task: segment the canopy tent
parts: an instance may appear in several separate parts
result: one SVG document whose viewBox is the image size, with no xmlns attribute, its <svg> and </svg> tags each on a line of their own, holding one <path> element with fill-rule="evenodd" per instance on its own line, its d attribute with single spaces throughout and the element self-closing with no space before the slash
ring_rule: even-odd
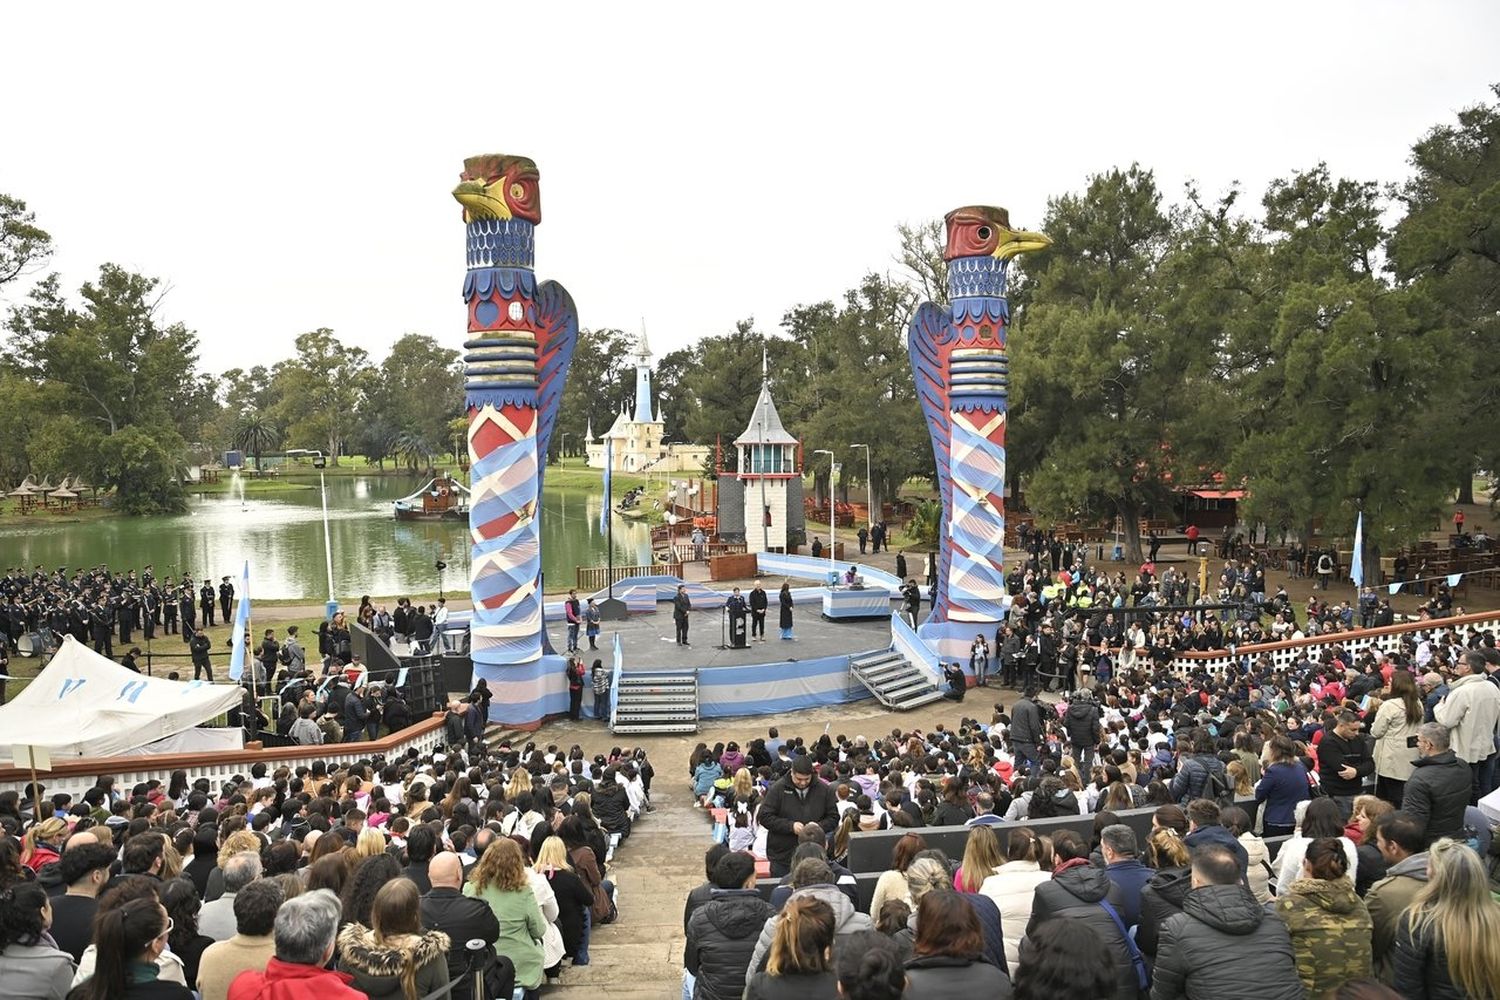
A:
<svg viewBox="0 0 1500 1000">
<path fill-rule="evenodd" d="M 0 757 L 10 757 L 12 745 L 47 747 L 55 760 L 76 757 L 107 757 L 128 753 L 153 742 L 189 730 L 242 703 L 242 689 L 233 685 L 214 685 L 198 681 L 176 682 L 135 673 L 66 636 L 57 654 L 23 691 L 0 708 Z"/>
</svg>

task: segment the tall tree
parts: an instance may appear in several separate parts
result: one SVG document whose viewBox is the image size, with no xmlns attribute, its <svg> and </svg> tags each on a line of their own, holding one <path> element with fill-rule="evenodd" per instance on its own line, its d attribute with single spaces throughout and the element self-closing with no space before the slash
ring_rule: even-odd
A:
<svg viewBox="0 0 1500 1000">
<path fill-rule="evenodd" d="M 583 454 L 585 433 L 590 426 L 597 437 L 608 431 L 621 410 L 634 396 L 634 360 L 630 353 L 635 349 L 636 337 L 617 329 L 580 329 L 553 436 L 549 460 L 555 460 L 564 454 L 563 449 L 566 444 L 568 454 Z"/>
<path fill-rule="evenodd" d="M 366 350 L 342 344 L 330 329 L 321 328 L 296 337 L 296 356 L 278 371 L 281 398 L 272 414 L 278 423 L 287 429 L 288 443 L 298 447 L 315 447 L 327 452 L 329 463 L 336 466 L 345 441 L 351 437 L 357 425 L 356 417 L 371 377 Z"/>
<path fill-rule="evenodd" d="M 51 237 L 47 232 L 36 225 L 34 213 L 28 210 L 25 202 L 12 196 L 0 193 L 0 287 L 5 284 L 41 267 L 50 256 L 52 249 Z"/>
<path fill-rule="evenodd" d="M 398 340 L 378 369 L 371 373 L 360 417 L 360 424 L 395 428 L 397 435 L 405 438 L 405 452 L 426 458 L 454 447 L 454 441 L 448 431 L 449 422 L 463 413 L 463 378 L 459 352 L 441 347 L 431 336 L 408 334 Z"/>
<path fill-rule="evenodd" d="M 1120 518 L 1129 560 L 1141 559 L 1140 518 L 1145 511 L 1170 507 L 1174 468 L 1197 466 L 1197 456 L 1188 453 L 1193 422 L 1200 416 L 1198 395 L 1183 389 L 1208 376 L 1213 364 L 1213 339 L 1200 329 L 1176 329 L 1165 320 L 1164 306 L 1171 284 L 1162 267 L 1174 247 L 1174 227 L 1151 172 L 1135 165 L 1090 177 L 1086 191 L 1050 199 L 1043 227 L 1054 247 L 1015 283 L 1018 310 L 1007 338 L 1012 370 L 1010 418 L 1014 444 L 1007 453 L 1015 472 L 1028 477 L 1026 497 L 1037 513 L 1055 520 Z"/>
<path fill-rule="evenodd" d="M 1469 378 L 1450 381 L 1449 393 L 1457 395 L 1465 431 L 1458 449 L 1458 466 L 1454 471 L 1460 502 L 1473 503 L 1472 476 L 1475 468 L 1500 469 L 1500 220 L 1500 103 L 1479 104 L 1459 112 L 1456 122 L 1437 125 L 1413 146 L 1411 161 L 1415 173 L 1398 191 L 1407 212 L 1394 229 L 1389 246 L 1390 259 L 1398 282 L 1420 284 L 1430 294 L 1455 340 L 1455 347 L 1471 367 Z M 1500 98 L 1500 84 L 1491 89 Z"/>
<path fill-rule="evenodd" d="M 1233 395 L 1251 409 L 1230 468 L 1251 481 L 1246 514 L 1252 519 L 1289 526 L 1309 537 L 1318 521 L 1325 535 L 1352 535 L 1357 515 L 1363 511 L 1370 557 L 1417 538 L 1434 522 L 1458 464 L 1456 444 L 1462 433 L 1446 387 L 1462 382 L 1466 373 L 1431 298 L 1421 288 L 1392 286 L 1378 268 L 1387 234 L 1380 220 L 1386 207 L 1377 184 L 1335 178 L 1323 165 L 1272 183 L 1262 203 L 1269 246 L 1265 259 L 1267 345 L 1262 355 L 1236 375 Z"/>
</svg>

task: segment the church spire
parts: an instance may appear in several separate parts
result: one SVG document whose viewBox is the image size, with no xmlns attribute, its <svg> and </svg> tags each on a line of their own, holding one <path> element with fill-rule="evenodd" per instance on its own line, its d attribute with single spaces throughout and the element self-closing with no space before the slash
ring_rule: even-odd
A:
<svg viewBox="0 0 1500 1000">
<path fill-rule="evenodd" d="M 648 345 L 644 321 L 643 319 L 636 357 L 636 387 L 634 417 L 636 423 L 652 423 L 650 351 Z"/>
</svg>

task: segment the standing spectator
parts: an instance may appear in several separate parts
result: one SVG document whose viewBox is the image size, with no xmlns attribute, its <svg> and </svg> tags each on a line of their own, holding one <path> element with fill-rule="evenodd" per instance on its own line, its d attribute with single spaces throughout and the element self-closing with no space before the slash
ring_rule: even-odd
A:
<svg viewBox="0 0 1500 1000">
<path fill-rule="evenodd" d="M 1237 860 L 1228 849 L 1213 843 L 1193 853 L 1191 887 L 1181 912 L 1162 924 L 1150 1000 L 1302 1000 L 1304 993 L 1289 932 L 1280 919 L 1258 904 L 1240 880 Z"/>
<path fill-rule="evenodd" d="M 370 928 L 354 921 L 346 924 L 339 933 L 339 969 L 353 975 L 350 985 L 373 1000 L 417 1000 L 447 985 L 449 981 L 447 955 L 450 945 L 449 937 L 441 931 L 421 931 L 418 887 L 409 879 L 398 878 L 383 885 L 375 898 Z"/>
<path fill-rule="evenodd" d="M 1308 998 L 1315 998 L 1348 980 L 1370 975 L 1372 922 L 1363 902 L 1356 896 L 1347 857 L 1339 840 L 1325 837 L 1314 840 L 1306 849 L 1301 874 L 1275 902 L 1275 912 L 1287 926 L 1296 956 L 1297 970 Z"/>
<path fill-rule="evenodd" d="M 1155 957 L 1159 953 L 1161 929 L 1169 918 L 1183 911 L 1193 886 L 1189 851 L 1174 828 L 1160 828 L 1153 831 L 1148 841 L 1148 859 L 1156 870 L 1156 874 L 1142 889 L 1140 922 L 1136 931 L 1137 944 L 1146 956 Z"/>
<path fill-rule="evenodd" d="M 835 932 L 835 916 L 829 905 L 819 898 L 808 896 L 790 900 L 783 911 L 772 942 L 765 971 L 755 973 L 747 984 L 745 1000 L 838 1000 L 837 982 L 831 967 Z"/>
<path fill-rule="evenodd" d="M 1283 843 L 1277 855 L 1277 867 L 1276 894 L 1280 897 L 1286 894 L 1295 880 L 1301 876 L 1305 854 L 1312 841 L 1322 838 L 1337 837 L 1342 841 L 1348 863 L 1347 870 L 1352 873 L 1357 870 L 1357 846 L 1344 833 L 1344 821 L 1340 818 L 1338 807 L 1331 799 L 1325 797 L 1310 801 L 1301 812 L 1296 834 Z"/>
<path fill-rule="evenodd" d="M 582 616 L 581 602 L 575 589 L 570 589 L 564 604 L 567 633 L 566 653 L 571 654 L 578 652 L 578 642 Z"/>
<path fill-rule="evenodd" d="M 1211 793 L 1211 778 L 1216 779 L 1226 790 L 1233 787 L 1224 764 L 1215 756 L 1212 740 L 1206 733 L 1199 733 L 1191 738 L 1191 755 L 1183 756 L 1177 772 L 1170 784 L 1171 794 L 1179 804 L 1185 806 L 1193 799 L 1214 797 Z"/>
<path fill-rule="evenodd" d="M 1420 824 L 1404 812 L 1398 811 L 1382 816 L 1374 825 L 1374 840 L 1387 863 L 1386 876 L 1375 882 L 1364 897 L 1372 922 L 1372 950 L 1378 974 L 1383 982 L 1391 982 L 1393 975 L 1392 959 L 1398 925 L 1403 915 L 1428 881 L 1428 859 L 1425 836 Z"/>
<path fill-rule="evenodd" d="M 298 677 L 306 671 L 306 652 L 300 644 L 299 635 L 299 626 L 292 625 L 287 628 L 285 640 L 281 648 L 281 662 L 287 667 L 290 674 Z"/>
<path fill-rule="evenodd" d="M 465 895 L 488 903 L 500 926 L 496 949 L 515 964 L 516 984 L 525 991 L 525 1000 L 536 1000 L 543 978 L 543 940 L 547 926 L 532 888 L 520 848 L 513 840 L 503 836 L 491 843 L 473 869 L 464 890 Z"/>
<path fill-rule="evenodd" d="M 314 890 L 285 901 L 277 912 L 274 922 L 275 955 L 266 964 L 264 971 L 248 970 L 239 974 L 229 987 L 228 1000 L 367 1000 L 366 995 L 349 987 L 352 977 L 345 973 L 329 971 L 325 968 L 334 953 L 340 916 L 339 900 L 329 890 Z"/>
<path fill-rule="evenodd" d="M 1253 832 L 1250 816 L 1245 810 L 1236 806 L 1222 809 L 1220 815 L 1222 823 L 1238 841 L 1246 853 L 1248 863 L 1247 883 L 1258 902 L 1264 905 L 1272 900 L 1269 886 L 1270 880 L 1274 873 L 1269 860 L 1269 852 L 1264 840 Z"/>
<path fill-rule="evenodd" d="M 74 961 L 67 953 L 53 946 L 48 932 L 52 923 L 51 904 L 45 889 L 35 883 L 24 882 L 0 889 L 0 979 L 6 996 L 26 1000 L 64 1000 L 70 989 L 75 970 Z"/>
<path fill-rule="evenodd" d="M 451 942 L 447 955 L 449 980 L 468 974 L 472 965 L 477 965 L 490 996 L 510 998 L 514 988 L 515 970 L 510 958 L 496 955 L 495 946 L 499 936 L 499 925 L 493 910 L 482 900 L 468 897 L 462 894 L 463 868 L 459 856 L 451 852 L 442 852 L 434 858 L 429 868 L 432 890 L 420 899 L 421 922 L 424 929 L 446 933 Z M 476 954 L 467 950 L 466 943 L 476 940 L 483 942 L 485 947 Z M 465 991 L 454 994 L 467 1000 L 487 1000 L 487 997 L 471 996 Z"/>
<path fill-rule="evenodd" d="M 1500 907 L 1491 894 L 1482 862 L 1477 854 L 1460 842 L 1446 839 L 1433 844 L 1429 851 L 1429 878 L 1399 922 L 1394 955 L 1394 986 L 1406 1000 L 1480 1000 L 1495 996 L 1500 977 Z"/>
<path fill-rule="evenodd" d="M 1051 873 L 1040 866 L 1042 844 L 1036 835 L 1028 826 L 1010 828 L 1007 843 L 1007 861 L 982 883 L 979 892 L 994 901 L 1000 912 L 1004 948 L 1008 968 L 1016 968 L 1020 960 L 1020 947 L 1030 920 L 1036 886 L 1051 878 Z"/>
<path fill-rule="evenodd" d="M 606 668 L 601 659 L 596 658 L 592 667 L 592 685 L 594 696 L 593 716 L 597 720 L 603 720 L 608 718 L 610 713 L 610 691 L 612 684 L 612 671 Z"/>
<path fill-rule="evenodd" d="M 755 890 L 756 873 L 754 860 L 749 854 L 729 853 L 715 867 L 713 880 L 717 890 L 709 902 L 695 912 L 689 920 L 687 938 L 686 969 L 694 978 L 692 1000 L 734 1000 L 744 993 L 751 959 L 763 926 L 772 914 L 771 906 Z"/>
<path fill-rule="evenodd" d="M 282 889 L 273 880 L 258 880 L 237 891 L 233 905 L 237 933 L 226 941 L 210 944 L 202 953 L 197 971 L 196 986 L 203 1000 L 226 1000 L 230 985 L 239 974 L 247 970 L 263 970 L 275 954 L 275 944 L 272 934 L 277 913 L 284 900 Z"/>
<path fill-rule="evenodd" d="M 575 657 L 569 657 L 566 662 L 565 669 L 567 678 L 569 699 L 568 715 L 570 720 L 577 721 L 581 718 L 581 710 L 585 677 L 585 671 L 582 660 Z"/>
<path fill-rule="evenodd" d="M 1325 729 L 1317 750 L 1318 769 L 1321 784 L 1331 798 L 1338 804 L 1342 818 L 1347 822 L 1351 817 L 1354 798 L 1361 793 L 1364 779 L 1376 770 L 1368 739 L 1361 731 L 1361 720 L 1357 713 L 1346 709 L 1338 713 L 1332 726 Z"/>
<path fill-rule="evenodd" d="M 1412 775 L 1405 785 L 1403 797 L 1403 811 L 1420 823 L 1429 843 L 1441 837 L 1458 835 L 1464 826 L 1465 811 L 1472 785 L 1470 771 L 1449 746 L 1449 731 L 1441 723 L 1424 723 L 1418 731 L 1417 748 L 1420 757 L 1415 761 Z"/>
<path fill-rule="evenodd" d="M 768 831 L 766 848 L 772 876 L 779 878 L 789 874 L 792 854 L 805 824 L 816 823 L 824 832 L 838 827 L 837 799 L 831 787 L 814 776 L 811 759 L 804 753 L 794 759 L 788 774 L 777 780 L 768 789 L 758 817 L 760 825 Z"/>
<path fill-rule="evenodd" d="M 1052 879 L 1037 886 L 1027 933 L 1031 934 L 1048 919 L 1059 917 L 1093 929 L 1113 955 L 1116 963 L 1115 1000 L 1134 1000 L 1141 986 L 1133 956 L 1134 946 L 1116 916 L 1123 904 L 1123 897 L 1104 872 L 1090 865 L 1087 844 L 1074 832 L 1062 829 L 1052 838 L 1055 861 Z M 1027 944 L 1024 940 L 1021 947 L 1021 962 L 1026 962 Z"/>
<path fill-rule="evenodd" d="M 1104 827 L 1100 835 L 1100 849 L 1105 865 L 1105 872 L 1110 881 L 1119 889 L 1123 899 L 1122 917 L 1127 927 L 1133 927 L 1140 923 L 1142 890 L 1155 873 L 1138 859 L 1138 844 L 1133 828 L 1119 823 Z"/>
<path fill-rule="evenodd" d="M 781 640 L 793 640 L 793 612 L 794 602 L 788 582 L 783 582 L 778 595 L 779 616 L 778 623 Z"/>
<path fill-rule="evenodd" d="M 1262 816 L 1264 836 L 1270 837 L 1290 835 L 1295 827 L 1295 811 L 1298 804 L 1311 798 L 1309 775 L 1298 756 L 1294 742 L 1286 735 L 1277 735 L 1267 743 L 1269 762 L 1255 789 L 1256 801 L 1265 803 Z"/>
<path fill-rule="evenodd" d="M 1464 653 L 1462 662 L 1465 673 L 1451 681 L 1448 693 L 1434 707 L 1434 720 L 1450 729 L 1451 746 L 1457 758 L 1469 766 L 1471 774 L 1470 805 L 1494 788 L 1497 757 L 1495 738 L 1500 726 L 1500 685 L 1489 683 L 1484 655 L 1475 650 Z"/>
<path fill-rule="evenodd" d="M 1413 676 L 1405 669 L 1395 669 L 1385 689 L 1386 698 L 1376 712 L 1370 730 L 1375 746 L 1376 795 L 1400 809 L 1405 782 L 1410 778 L 1417 753 L 1417 732 L 1423 721 L 1423 706 Z"/>
</svg>

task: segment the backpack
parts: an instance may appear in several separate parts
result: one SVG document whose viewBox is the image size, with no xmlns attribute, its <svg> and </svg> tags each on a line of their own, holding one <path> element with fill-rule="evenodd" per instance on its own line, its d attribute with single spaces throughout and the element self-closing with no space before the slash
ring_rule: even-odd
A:
<svg viewBox="0 0 1500 1000">
<path fill-rule="evenodd" d="M 1206 764 L 1207 775 L 1203 790 L 1204 797 L 1214 800 L 1222 809 L 1234 805 L 1234 795 L 1232 786 L 1212 768 Z"/>
<path fill-rule="evenodd" d="M 289 666 L 292 662 L 292 658 L 287 645 L 282 645 L 279 650 L 278 655 L 278 659 L 281 664 Z"/>
</svg>

